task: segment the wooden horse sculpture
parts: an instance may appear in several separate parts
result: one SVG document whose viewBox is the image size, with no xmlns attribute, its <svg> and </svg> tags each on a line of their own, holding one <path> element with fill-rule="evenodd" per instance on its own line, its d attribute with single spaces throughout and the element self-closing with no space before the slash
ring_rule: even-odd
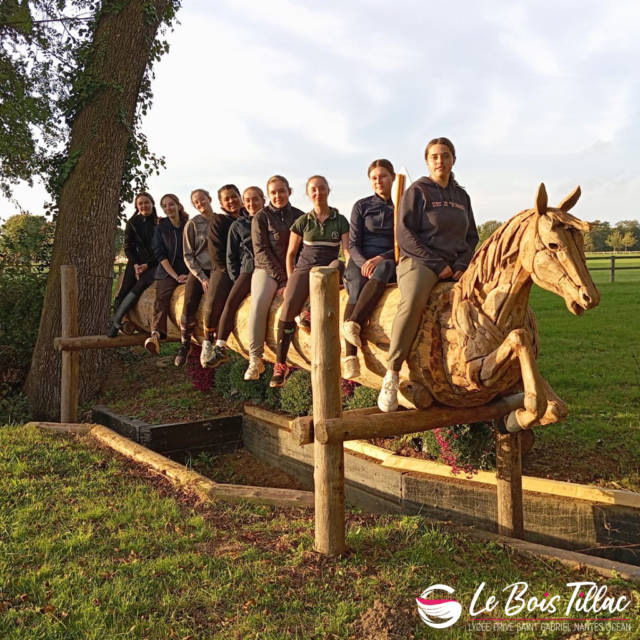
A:
<svg viewBox="0 0 640 640">
<path fill-rule="evenodd" d="M 567 408 L 541 376 L 536 363 L 538 340 L 534 316 L 527 303 L 533 282 L 563 297 L 570 312 L 578 316 L 599 303 L 599 294 L 586 267 L 582 234 L 590 226 L 568 213 L 580 196 L 579 187 L 555 208 L 548 207 L 545 186 L 540 184 L 535 206 L 516 215 L 496 231 L 476 253 L 461 280 L 456 283 L 441 283 L 434 288 L 408 358 L 401 372 L 400 390 L 406 404 L 427 409 L 433 402 L 456 407 L 475 407 L 522 389 L 525 394 L 524 407 L 507 416 L 504 426 L 511 431 L 559 421 L 566 415 Z M 378 389 L 384 374 L 391 327 L 400 298 L 398 287 L 389 286 L 365 327 L 363 347 L 359 352 L 362 373 L 357 381 Z M 228 345 L 243 355 L 248 356 L 248 327 L 249 303 L 247 299 L 238 311 L 236 327 Z M 289 357 L 292 364 L 309 369 L 311 350 L 309 336 L 297 331 Z M 154 295 L 149 288 L 130 317 L 139 328 L 149 330 Z M 276 298 L 268 318 L 265 358 L 275 360 L 276 329 L 282 298 Z M 184 287 L 178 287 L 172 301 L 171 319 L 180 318 Z M 169 334 L 176 338 L 180 333 L 175 324 L 169 323 Z M 341 306 L 346 305 L 346 292 L 341 292 Z M 202 337 L 202 328 L 199 322 L 195 335 Z"/>
<path fill-rule="evenodd" d="M 540 184 L 534 208 L 519 213 L 497 230 L 476 253 L 461 280 L 453 286 L 438 286 L 431 298 L 409 362 L 410 381 L 400 387 L 421 408 L 428 406 L 433 398 L 443 404 L 454 406 L 477 406 L 520 388 L 524 388 L 524 407 L 507 417 L 505 426 L 510 431 L 559 421 L 566 416 L 567 408 L 542 377 L 536 363 L 538 340 L 534 316 L 527 303 L 532 283 L 561 296 L 570 312 L 578 316 L 599 303 L 599 295 L 586 266 L 582 233 L 590 226 L 568 213 L 580 196 L 579 187 L 555 208 L 548 207 L 545 186 Z"/>
</svg>

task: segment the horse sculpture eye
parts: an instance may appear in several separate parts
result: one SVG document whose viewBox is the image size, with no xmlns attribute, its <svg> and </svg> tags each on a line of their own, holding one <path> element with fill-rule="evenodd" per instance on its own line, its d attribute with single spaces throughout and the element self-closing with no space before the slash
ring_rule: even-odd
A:
<svg viewBox="0 0 640 640">
<path fill-rule="evenodd" d="M 549 243 L 548 246 L 548 248 L 554 251 L 556 251 L 559 249 L 559 245 L 556 243 Z"/>
</svg>

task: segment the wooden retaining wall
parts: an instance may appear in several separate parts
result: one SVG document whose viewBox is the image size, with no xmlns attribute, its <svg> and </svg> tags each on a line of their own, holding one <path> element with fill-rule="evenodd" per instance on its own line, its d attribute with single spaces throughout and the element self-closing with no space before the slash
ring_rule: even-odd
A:
<svg viewBox="0 0 640 640">
<path fill-rule="evenodd" d="M 529 541 L 561 548 L 586 552 L 622 562 L 640 565 L 640 496 L 631 492 L 607 490 L 569 483 L 523 478 L 524 538 Z M 379 448 L 357 442 L 345 442 L 345 476 L 347 501 L 367 511 L 418 514 L 436 520 L 447 520 L 476 527 L 496 533 L 497 502 L 495 484 L 445 477 L 385 466 L 383 461 L 356 452 L 370 449 L 378 458 Z M 291 420 L 256 407 L 246 407 L 243 422 L 242 437 L 245 447 L 256 457 L 291 474 L 305 483 L 313 484 L 313 444 L 301 446 L 294 444 L 290 434 Z M 528 480 L 539 491 L 526 490 Z M 579 499 L 570 495 L 582 495 L 590 499 Z"/>
<path fill-rule="evenodd" d="M 95 406 L 92 410 L 91 419 L 93 423 L 100 424 L 109 428 L 123 436 L 155 452 L 180 461 L 204 451 L 216 454 L 230 453 L 242 447 L 242 419 L 240 415 L 187 422 L 152 425 L 142 421 L 118 415 L 105 406 Z"/>
</svg>

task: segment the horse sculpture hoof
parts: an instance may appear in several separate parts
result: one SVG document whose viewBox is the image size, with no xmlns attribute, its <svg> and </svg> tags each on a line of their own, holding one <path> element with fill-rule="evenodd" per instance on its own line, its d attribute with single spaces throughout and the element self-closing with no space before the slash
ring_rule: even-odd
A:
<svg viewBox="0 0 640 640">
<path fill-rule="evenodd" d="M 409 404 L 413 404 L 418 409 L 428 409 L 433 403 L 433 397 L 426 387 L 419 383 L 411 380 L 402 380 L 399 384 L 399 393 Z"/>
</svg>

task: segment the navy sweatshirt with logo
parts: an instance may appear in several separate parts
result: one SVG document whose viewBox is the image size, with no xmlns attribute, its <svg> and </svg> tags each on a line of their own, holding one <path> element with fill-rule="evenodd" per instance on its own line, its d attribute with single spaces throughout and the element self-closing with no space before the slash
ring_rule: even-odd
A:
<svg viewBox="0 0 640 640">
<path fill-rule="evenodd" d="M 366 260 L 382 254 L 383 259 L 394 259 L 394 206 L 391 200 L 387 201 L 375 194 L 359 200 L 353 206 L 350 223 L 349 242 L 350 258 L 358 267 L 362 267 Z"/>
<path fill-rule="evenodd" d="M 415 259 L 438 274 L 448 265 L 454 272 L 466 270 L 473 255 L 478 239 L 478 235 L 469 196 L 465 190 L 451 177 L 447 186 L 443 188 L 428 177 L 422 177 L 412 184 L 403 195 L 398 213 L 397 240 L 401 256 Z"/>
</svg>

